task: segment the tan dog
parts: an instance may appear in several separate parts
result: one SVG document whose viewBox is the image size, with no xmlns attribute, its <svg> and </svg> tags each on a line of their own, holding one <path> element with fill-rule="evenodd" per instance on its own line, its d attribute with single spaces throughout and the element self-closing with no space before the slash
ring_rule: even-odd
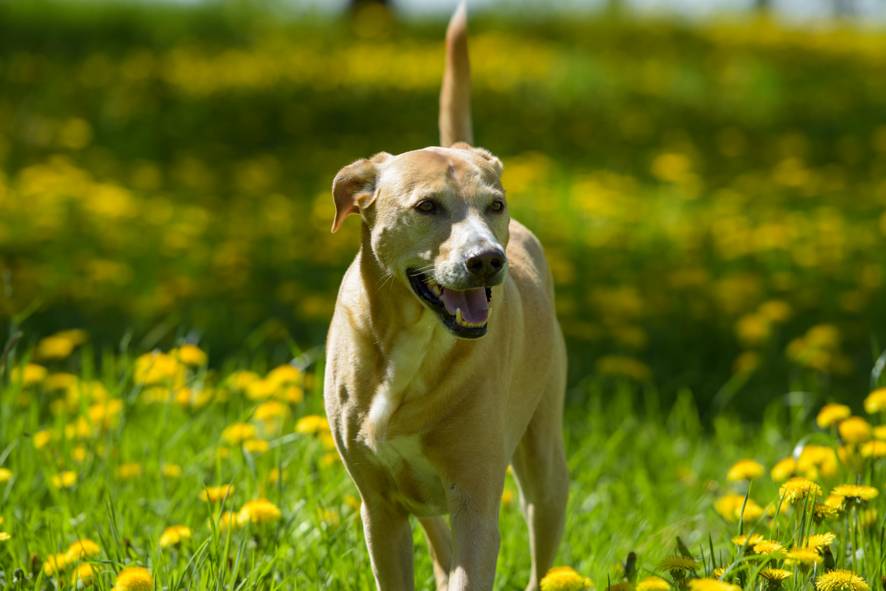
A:
<svg viewBox="0 0 886 591">
<path fill-rule="evenodd" d="M 394 156 L 384 153 L 345 166 L 334 179 L 335 231 L 350 212 L 362 217 L 362 246 L 341 285 L 328 337 L 325 382 L 326 410 L 339 452 L 361 495 L 364 533 L 378 590 L 413 590 L 411 514 L 416 515 L 429 538 L 438 590 L 492 590 L 499 544 L 498 514 L 507 466 L 512 464 L 520 486 L 522 507 L 529 526 L 532 568 L 528 589 L 537 589 L 541 578 L 552 565 L 563 527 L 568 484 L 561 429 L 565 375 L 565 346 L 555 314 L 552 280 L 538 240 L 523 226 L 509 217 L 500 178 L 502 163 L 486 151 L 461 142 L 471 141 L 465 7 L 462 3 L 449 24 L 440 120 L 443 147 L 431 147 Z"/>
</svg>

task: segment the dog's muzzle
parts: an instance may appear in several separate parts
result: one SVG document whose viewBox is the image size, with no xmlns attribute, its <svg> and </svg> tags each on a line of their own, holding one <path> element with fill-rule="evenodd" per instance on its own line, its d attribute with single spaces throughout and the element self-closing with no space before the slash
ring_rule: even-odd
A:
<svg viewBox="0 0 886 591">
<path fill-rule="evenodd" d="M 406 272 L 411 288 L 427 306 L 436 312 L 445 326 L 458 337 L 471 339 L 481 337 L 486 334 L 492 294 L 491 286 L 483 286 L 460 290 L 451 289 L 440 285 L 425 273 L 411 269 Z"/>
</svg>

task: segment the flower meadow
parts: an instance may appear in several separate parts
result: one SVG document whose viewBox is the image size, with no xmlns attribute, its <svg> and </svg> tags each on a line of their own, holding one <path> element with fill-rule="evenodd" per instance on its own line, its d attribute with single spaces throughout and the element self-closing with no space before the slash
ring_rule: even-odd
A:
<svg viewBox="0 0 886 591">
<path fill-rule="evenodd" d="M 342 165 L 381 150 L 397 152 L 436 143 L 436 103 L 442 69 L 442 22 L 405 21 L 371 8 L 348 19 L 288 18 L 268 8 L 238 4 L 182 6 L 14 0 L 0 4 L 0 589 L 374 589 L 359 520 L 360 501 L 334 450 L 322 406 L 323 342 L 340 276 L 360 244 L 356 217 L 332 236 L 331 180 Z M 470 26 L 477 142 L 503 158 L 510 211 L 540 236 L 552 268 L 570 362 L 565 421 L 571 484 L 566 537 L 542 591 L 593 589 L 600 591 L 883 591 L 886 587 L 886 182 L 886 35 L 838 22 L 797 30 L 764 17 L 684 23 L 654 18 L 519 19 L 479 13 Z M 516 481 L 508 475 L 502 498 L 497 590 L 523 589 L 529 572 L 529 550 Z M 428 590 L 434 582 L 425 541 L 416 529 L 416 586 Z"/>
</svg>

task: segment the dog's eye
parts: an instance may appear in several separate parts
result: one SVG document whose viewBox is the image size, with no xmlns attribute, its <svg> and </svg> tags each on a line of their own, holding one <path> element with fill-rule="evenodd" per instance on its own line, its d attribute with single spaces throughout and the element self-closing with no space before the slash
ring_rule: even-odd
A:
<svg viewBox="0 0 886 591">
<path fill-rule="evenodd" d="M 504 201 L 500 199 L 495 199 L 489 206 L 489 211 L 496 213 L 500 213 L 504 211 L 505 205 Z"/>
<path fill-rule="evenodd" d="M 440 208 L 439 204 L 435 201 L 431 199 L 424 199 L 415 205 L 415 209 L 419 212 L 425 214 L 433 214 L 438 212 Z"/>
</svg>

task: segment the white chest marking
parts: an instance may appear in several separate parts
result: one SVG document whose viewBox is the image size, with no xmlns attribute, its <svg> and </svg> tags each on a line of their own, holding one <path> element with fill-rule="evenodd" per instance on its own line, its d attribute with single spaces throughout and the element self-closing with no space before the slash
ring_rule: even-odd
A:
<svg viewBox="0 0 886 591">
<path fill-rule="evenodd" d="M 423 388 L 419 374 L 429 350 L 438 320 L 430 310 L 423 310 L 420 320 L 408 329 L 403 331 L 398 335 L 389 352 L 384 376 L 373 396 L 367 419 L 367 437 L 369 446 L 377 450 L 380 442 L 384 441 L 390 418 L 402 402 L 409 388 Z"/>
</svg>

